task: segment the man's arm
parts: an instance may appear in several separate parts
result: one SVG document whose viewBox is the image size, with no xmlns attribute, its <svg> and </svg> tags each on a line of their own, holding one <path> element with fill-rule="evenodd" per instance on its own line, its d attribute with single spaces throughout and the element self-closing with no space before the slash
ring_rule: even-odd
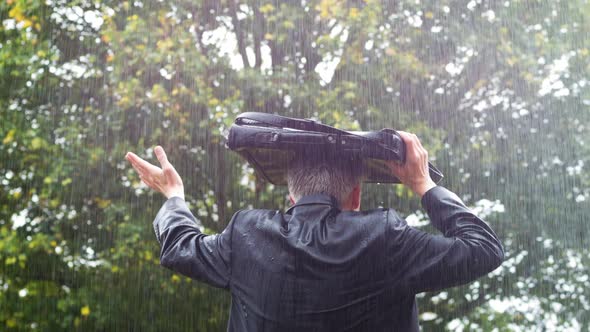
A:
<svg viewBox="0 0 590 332">
<path fill-rule="evenodd" d="M 437 236 L 409 227 L 393 212 L 389 213 L 388 221 L 392 227 L 391 238 L 392 266 L 395 270 L 396 280 L 401 280 L 404 288 L 415 293 L 426 291 L 432 291 L 469 282 L 495 269 L 503 260 L 504 253 L 501 243 L 490 227 L 465 206 L 459 197 L 443 187 L 437 187 L 430 177 L 428 166 L 428 154 L 415 135 L 403 132 L 399 132 L 407 147 L 406 162 L 400 165 L 393 162 L 389 164 L 393 174 L 414 192 L 422 198 L 422 204 L 429 216 L 433 225 L 445 235 Z"/>
<path fill-rule="evenodd" d="M 154 151 L 162 167 L 158 167 L 149 163 L 131 152 L 126 153 L 126 158 L 132 165 L 143 182 L 151 188 L 164 194 L 168 199 L 158 213 L 153 224 L 156 236 L 161 245 L 160 261 L 163 266 L 189 277 L 203 281 L 217 287 L 228 287 L 231 273 L 230 263 L 231 255 L 231 233 L 234 217 L 224 232 L 217 235 L 205 235 L 201 233 L 196 219 L 190 211 L 184 200 L 184 190 L 183 183 L 178 173 L 168 160 L 163 147 L 157 146 Z"/>
<path fill-rule="evenodd" d="M 422 198 L 422 204 L 429 216 L 433 225 L 442 232 L 444 236 L 436 236 L 413 228 L 407 227 L 398 239 L 403 243 L 404 253 L 399 262 L 403 266 L 401 278 L 403 287 L 414 293 L 437 290 L 470 282 L 492 271 L 502 263 L 504 255 L 502 245 L 494 232 L 483 220 L 479 218 L 452 192 L 440 186 L 430 189 Z"/>
<path fill-rule="evenodd" d="M 231 239 L 232 227 L 236 214 L 230 223 L 221 234 L 211 235 L 202 234 L 195 218 L 188 208 L 184 200 L 179 197 L 172 197 L 166 201 L 158 213 L 153 223 L 155 234 L 161 246 L 160 259 L 161 265 L 174 271 L 195 279 L 203 281 L 213 286 L 227 288 L 229 284 L 231 269 L 230 261 L 231 257 Z"/>
</svg>

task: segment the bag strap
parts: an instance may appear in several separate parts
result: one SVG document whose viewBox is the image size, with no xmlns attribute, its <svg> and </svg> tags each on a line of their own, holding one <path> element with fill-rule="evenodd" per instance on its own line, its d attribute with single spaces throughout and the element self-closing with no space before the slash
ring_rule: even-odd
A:
<svg viewBox="0 0 590 332">
<path fill-rule="evenodd" d="M 286 117 L 272 114 L 257 112 L 246 112 L 241 114 L 236 118 L 235 123 L 239 125 L 260 125 L 261 123 L 269 126 L 302 130 L 335 134 L 350 134 L 342 130 L 307 119 L 299 119 Z"/>
</svg>

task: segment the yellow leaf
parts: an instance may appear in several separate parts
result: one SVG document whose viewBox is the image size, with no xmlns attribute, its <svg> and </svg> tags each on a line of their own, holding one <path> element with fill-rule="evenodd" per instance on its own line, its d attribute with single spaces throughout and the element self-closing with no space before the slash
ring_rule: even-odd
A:
<svg viewBox="0 0 590 332">
<path fill-rule="evenodd" d="M 272 40 L 274 39 L 274 35 L 269 33 L 267 33 L 264 35 L 264 39 L 268 40 Z"/>
<path fill-rule="evenodd" d="M 349 17 L 354 19 L 355 18 L 358 16 L 358 8 L 352 7 L 354 8 L 350 8 L 349 13 Z"/>
<path fill-rule="evenodd" d="M 342 119 L 341 118 L 340 114 L 336 111 L 333 112 L 333 117 L 336 122 L 338 122 Z"/>
<path fill-rule="evenodd" d="M 13 18 L 18 22 L 23 21 L 25 18 L 22 12 L 22 10 L 19 6 L 18 4 L 10 10 L 8 14 L 9 16 L 9 17 Z"/>
<path fill-rule="evenodd" d="M 351 91 L 347 91 L 344 95 L 344 99 L 350 100 L 355 98 L 356 97 L 355 93 Z"/>
<path fill-rule="evenodd" d="M 37 150 L 41 148 L 42 147 L 44 142 L 43 139 L 36 137 L 31 142 L 31 147 L 33 150 Z"/>
<path fill-rule="evenodd" d="M 332 12 L 331 8 L 334 8 L 336 4 L 334 0 L 322 0 L 318 6 L 315 8 L 320 11 L 320 17 L 324 19 L 330 18 Z"/>
<path fill-rule="evenodd" d="M 71 178 L 67 178 L 65 179 L 61 182 L 62 186 L 65 186 L 71 183 L 72 181 L 72 179 Z"/>
<path fill-rule="evenodd" d="M 509 66 L 512 66 L 518 62 L 518 58 L 514 57 L 509 57 L 511 58 L 506 59 L 506 63 L 507 62 Z"/>
<path fill-rule="evenodd" d="M 172 282 L 176 283 L 180 282 L 181 279 L 180 278 L 178 275 L 174 274 L 171 278 Z"/>
<path fill-rule="evenodd" d="M 428 19 L 432 19 L 434 16 L 435 15 L 431 12 L 429 11 L 425 13 L 425 17 Z"/>
<path fill-rule="evenodd" d="M 211 107 L 215 107 L 215 106 L 219 105 L 219 101 L 218 99 L 213 97 L 214 98 L 209 99 L 209 104 Z"/>
<path fill-rule="evenodd" d="M 7 144 L 11 143 L 14 139 L 14 136 L 16 132 L 16 129 L 13 129 L 9 131 L 3 140 L 3 144 Z"/>
<path fill-rule="evenodd" d="M 90 310 L 89 306 L 85 306 L 81 308 L 81 315 L 84 316 L 88 316 L 90 314 Z"/>
<path fill-rule="evenodd" d="M 272 4 L 268 3 L 270 4 L 266 4 L 260 7 L 259 9 L 261 13 L 266 14 L 271 12 L 274 11 L 275 7 Z"/>
<path fill-rule="evenodd" d="M 160 40 L 157 42 L 156 43 L 158 50 L 165 51 L 173 48 L 174 45 L 174 41 L 170 39 L 163 39 L 165 40 Z"/>
<path fill-rule="evenodd" d="M 13 328 L 17 326 L 17 321 L 15 319 L 11 318 L 6 320 L 6 326 L 10 328 Z"/>
<path fill-rule="evenodd" d="M 291 21 L 289 20 L 287 20 L 283 22 L 283 27 L 287 29 L 291 29 L 295 28 L 295 24 Z"/>
<path fill-rule="evenodd" d="M 107 207 L 111 204 L 111 200 L 103 199 L 97 197 L 96 196 L 95 201 L 100 208 L 103 209 Z"/>
<path fill-rule="evenodd" d="M 483 79 L 481 79 L 477 81 L 474 85 L 474 89 L 476 90 L 484 86 L 487 82 L 487 80 Z"/>
</svg>

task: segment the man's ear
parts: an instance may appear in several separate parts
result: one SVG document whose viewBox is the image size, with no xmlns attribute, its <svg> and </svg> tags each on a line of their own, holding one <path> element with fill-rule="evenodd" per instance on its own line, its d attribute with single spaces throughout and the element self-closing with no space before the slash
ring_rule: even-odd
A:
<svg viewBox="0 0 590 332">
<path fill-rule="evenodd" d="M 361 196 L 361 183 L 359 182 L 353 189 L 351 194 L 352 202 L 351 200 L 353 210 L 355 211 L 359 211 L 360 210 Z"/>
<path fill-rule="evenodd" d="M 292 205 L 296 204 L 295 203 L 295 201 L 292 195 L 291 194 L 287 195 L 289 196 L 289 199 Z"/>
</svg>

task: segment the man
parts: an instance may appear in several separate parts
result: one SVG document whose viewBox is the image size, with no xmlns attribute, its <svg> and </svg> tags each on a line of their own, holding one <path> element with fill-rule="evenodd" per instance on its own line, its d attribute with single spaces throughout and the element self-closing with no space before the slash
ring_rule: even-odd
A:
<svg viewBox="0 0 590 332">
<path fill-rule="evenodd" d="M 162 265 L 184 275 L 230 290 L 232 299 L 228 331 L 419 331 L 415 294 L 426 291 L 434 291 L 469 282 L 495 269 L 503 261 L 503 249 L 492 229 L 463 204 L 455 194 L 435 184 L 430 178 L 428 168 L 428 154 L 415 135 L 399 132 L 407 146 L 406 161 L 403 165 L 389 164 L 393 174 L 418 195 L 433 224 L 445 236 L 437 236 L 412 228 L 392 209 L 377 209 L 359 212 L 362 176 L 351 163 L 344 161 L 295 161 L 288 173 L 290 198 L 294 204 L 285 212 L 255 209 L 238 211 L 222 234 L 206 236 L 197 229 L 195 219 L 184 202 L 184 188 L 180 177 L 169 162 L 163 149 L 157 146 L 155 153 L 163 169 L 152 165 L 129 152 L 126 156 L 146 184 L 169 198 L 154 220 L 154 229 L 162 247 L 160 257 Z"/>
</svg>

